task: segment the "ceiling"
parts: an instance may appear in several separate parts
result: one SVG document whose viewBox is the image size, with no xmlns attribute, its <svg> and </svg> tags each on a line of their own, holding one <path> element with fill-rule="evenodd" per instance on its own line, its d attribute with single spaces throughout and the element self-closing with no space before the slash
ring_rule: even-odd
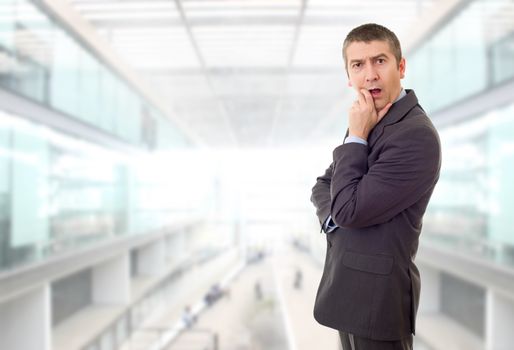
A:
<svg viewBox="0 0 514 350">
<path fill-rule="evenodd" d="M 316 142 L 337 139 L 344 133 L 347 106 L 352 96 L 348 87 L 341 55 L 342 41 L 350 29 L 362 23 L 375 22 L 386 25 L 398 35 L 401 41 L 424 13 L 432 8 L 437 0 L 98 0 L 69 0 L 75 9 L 94 26 L 101 37 L 108 41 L 120 57 L 138 72 L 171 108 L 177 118 L 195 132 L 205 145 L 211 147 L 265 148 L 305 146 Z"/>
</svg>

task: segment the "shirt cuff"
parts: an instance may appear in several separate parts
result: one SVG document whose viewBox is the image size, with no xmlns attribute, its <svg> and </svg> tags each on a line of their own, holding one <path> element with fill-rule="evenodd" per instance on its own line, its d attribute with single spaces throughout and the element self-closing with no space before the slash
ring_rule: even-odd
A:
<svg viewBox="0 0 514 350">
<path fill-rule="evenodd" d="M 333 231 L 338 228 L 337 224 L 333 221 L 331 215 L 329 215 L 329 216 L 325 221 L 323 226 L 325 233 L 329 233 Z"/>
<path fill-rule="evenodd" d="M 344 140 L 344 144 L 349 143 L 359 143 L 367 146 L 368 145 L 367 141 L 359 137 L 351 135 L 350 135 Z"/>
</svg>

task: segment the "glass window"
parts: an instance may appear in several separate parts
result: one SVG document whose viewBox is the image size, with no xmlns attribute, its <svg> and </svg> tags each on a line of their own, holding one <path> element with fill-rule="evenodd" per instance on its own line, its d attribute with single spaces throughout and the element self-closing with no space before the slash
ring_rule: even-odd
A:
<svg viewBox="0 0 514 350">
<path fill-rule="evenodd" d="M 514 31 L 491 45 L 491 51 L 493 71 L 493 79 L 494 83 L 498 84 L 504 81 L 514 78 Z"/>
<path fill-rule="evenodd" d="M 406 72 L 404 81 L 402 83 L 402 87 L 407 88 L 414 89 L 417 96 L 423 108 L 429 109 L 428 108 L 430 104 L 430 99 L 433 95 L 429 89 L 431 85 L 430 78 L 432 75 L 432 66 L 429 59 L 430 50 L 425 47 L 412 54 L 406 57 Z"/>
<path fill-rule="evenodd" d="M 128 103 L 128 112 L 130 116 L 125 120 L 127 129 L 127 134 L 126 139 L 130 140 L 134 144 L 141 145 L 141 136 L 140 138 L 141 130 L 141 124 L 142 102 L 138 94 L 131 89 L 129 91 L 127 103 Z"/>
<path fill-rule="evenodd" d="M 100 100 L 98 114 L 98 126 L 102 129 L 113 134 L 114 131 L 116 115 L 118 114 L 117 91 L 119 85 L 116 78 L 103 64 L 100 68 L 100 83 L 101 87 Z"/>
<path fill-rule="evenodd" d="M 47 73 L 44 68 L 43 68 L 29 59 L 21 57 L 19 57 L 16 65 L 14 78 L 12 82 L 18 92 L 35 99 L 42 102 L 45 98 L 45 88 Z"/>
<path fill-rule="evenodd" d="M 119 106 L 116 124 L 117 135 L 129 141 L 134 144 L 140 144 L 140 114 L 141 102 L 137 94 L 132 91 L 128 86 L 124 86 L 119 90 L 118 99 L 118 106 Z"/>
<path fill-rule="evenodd" d="M 431 112 L 442 109 L 454 103 L 493 86 L 501 82 L 514 77 L 514 51 L 512 43 L 514 35 L 514 30 L 511 25 L 507 25 L 504 13 L 512 13 L 512 3 L 507 0 L 488 1 L 484 0 L 475 0 L 467 4 L 456 16 L 452 18 L 412 53 L 408 56 L 407 75 L 407 87 L 413 87 L 417 93 L 424 106 Z"/>
<path fill-rule="evenodd" d="M 135 207 L 136 198 L 132 197 L 129 192 L 134 190 L 131 181 L 134 169 L 120 154 L 61 134 L 39 125 L 2 113 L 0 117 L 0 176 L 0 211 L 0 236 L 1 268 L 12 267 L 77 247 L 86 245 L 116 234 L 141 233 L 130 229 L 128 225 L 129 209 Z M 148 221 L 149 228 L 159 227 L 160 223 Z"/>
<path fill-rule="evenodd" d="M 10 151 L 10 131 L 5 121 L 2 117 L 0 111 L 0 270 L 8 265 L 8 261 L 10 234 L 9 230 L 10 226 L 10 188 L 11 174 L 10 163 L 8 155 Z"/>
<path fill-rule="evenodd" d="M 514 142 L 512 138 L 514 131 L 514 104 L 470 119 L 441 131 L 442 146 L 444 155 L 440 179 L 426 215 L 424 229 L 426 238 L 502 264 L 514 266 L 514 240 L 511 230 L 514 224 L 512 196 L 514 192 L 512 177 L 514 170 Z"/>
<path fill-rule="evenodd" d="M 460 100 L 474 93 L 485 89 L 488 83 L 487 70 L 487 55 L 485 47 L 484 29 L 479 6 L 475 4 L 466 9 L 464 13 L 454 19 L 452 24 L 455 34 L 454 48 L 455 64 L 455 68 L 453 74 L 449 75 L 447 79 L 451 77 L 454 82 L 454 100 Z"/>
<path fill-rule="evenodd" d="M 100 66 L 97 60 L 89 53 L 81 50 L 79 53 L 79 84 L 78 95 L 82 97 L 79 98 L 79 115 L 81 119 L 90 124 L 95 125 L 99 125 L 100 103 Z"/>
<path fill-rule="evenodd" d="M 0 46 L 8 50 L 14 50 L 14 42 L 15 20 L 15 10 L 16 0 L 0 0 Z"/>
<path fill-rule="evenodd" d="M 11 71 L 15 65 L 14 50 L 15 15 L 14 17 L 15 10 L 14 1 L 8 0 L 0 0 L 0 85 L 10 87 L 12 83 L 10 79 L 11 75 Z"/>
<path fill-rule="evenodd" d="M 119 181 L 117 173 L 119 165 L 119 159 L 113 154 L 103 149 L 79 142 L 74 146 L 68 142 L 55 142 L 52 146 L 52 157 L 50 175 L 51 186 L 53 190 L 51 198 L 52 216 L 51 214 L 52 228 L 51 236 L 54 251 L 65 248 L 78 242 L 90 242 L 107 237 L 116 233 L 117 227 L 124 224 L 120 223 L 115 210 L 116 190 L 117 186 L 124 186 Z"/>
<path fill-rule="evenodd" d="M 186 147 L 188 144 L 187 140 L 174 123 L 156 111 L 154 111 L 153 114 L 156 126 L 155 127 L 155 131 L 153 131 L 156 145 L 156 148 L 163 150 L 165 149 L 169 149 Z"/>
<path fill-rule="evenodd" d="M 454 101 L 454 91 L 455 87 L 451 77 L 453 76 L 454 64 L 454 59 L 453 52 L 454 44 L 453 39 L 452 26 L 447 26 L 438 33 L 438 35 L 432 38 L 430 47 L 431 55 L 432 75 L 430 76 L 431 90 L 437 94 L 437 98 L 432 100 L 431 101 L 431 108 L 436 109 L 448 104 L 450 101 Z"/>
<path fill-rule="evenodd" d="M 52 45 L 53 25 L 31 2 L 25 1 L 16 1 L 15 20 L 14 46 L 17 62 L 13 69 L 13 75 L 11 84 L 18 92 L 42 102 L 46 102 L 46 84 L 48 77 L 51 58 Z"/>
<path fill-rule="evenodd" d="M 78 116 L 78 111 L 79 95 L 76 93 L 79 89 L 79 47 L 66 32 L 60 31 L 55 34 L 54 41 L 54 54 L 52 63 L 52 70 L 50 80 L 50 99 L 52 106 L 72 116 Z"/>
<path fill-rule="evenodd" d="M 148 137 L 148 130 L 156 134 L 155 128 L 160 127 L 144 112 L 151 107 L 143 107 L 147 103 L 126 81 L 117 76 L 115 71 L 108 67 L 75 37 L 67 32 L 59 23 L 51 20 L 44 11 L 31 1 L 23 0 L 0 0 L 0 81 L 0 85 L 40 102 L 45 103 L 58 110 L 111 133 L 135 145 L 152 147 L 156 145 Z M 169 128 L 165 119 L 166 130 L 160 133 L 168 140 L 181 133 L 174 127 Z"/>
<path fill-rule="evenodd" d="M 492 243 L 514 247 L 514 236 L 511 231 L 514 226 L 514 203 L 512 200 L 514 193 L 514 181 L 512 181 L 512 174 L 514 174 L 514 141 L 512 135 L 514 135 L 514 105 L 491 113 L 491 117 L 495 122 L 491 123 L 488 133 L 487 147 L 488 157 L 487 167 L 488 171 L 488 181 L 489 197 L 488 206 L 489 210 L 488 231 L 488 238 Z M 501 249 L 498 253 L 504 253 Z M 498 257 L 501 259 L 505 257 Z"/>
<path fill-rule="evenodd" d="M 11 186 L 12 196 L 11 203 L 11 236 L 10 243 L 13 248 L 29 245 L 44 246 L 48 238 L 48 167 L 49 155 L 47 143 L 40 128 L 25 122 L 19 122 L 12 134 L 12 152 L 13 156 Z"/>
</svg>

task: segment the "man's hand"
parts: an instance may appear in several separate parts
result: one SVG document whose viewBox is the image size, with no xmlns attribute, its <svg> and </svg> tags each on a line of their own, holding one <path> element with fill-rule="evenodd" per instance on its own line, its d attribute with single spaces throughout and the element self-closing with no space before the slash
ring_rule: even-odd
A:
<svg viewBox="0 0 514 350">
<path fill-rule="evenodd" d="M 379 111 L 376 110 L 373 99 L 369 91 L 365 89 L 361 89 L 358 93 L 358 100 L 354 102 L 349 112 L 349 135 L 357 136 L 367 141 L 370 132 L 385 115 L 393 104 L 390 102 L 383 108 Z"/>
</svg>

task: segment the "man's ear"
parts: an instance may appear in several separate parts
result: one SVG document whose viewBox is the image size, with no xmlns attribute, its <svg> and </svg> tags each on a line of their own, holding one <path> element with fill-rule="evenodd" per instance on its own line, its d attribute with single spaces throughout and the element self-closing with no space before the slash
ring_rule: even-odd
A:
<svg viewBox="0 0 514 350">
<path fill-rule="evenodd" d="M 351 87 L 352 87 L 352 84 L 350 80 L 348 80 L 348 86 Z"/>
<path fill-rule="evenodd" d="M 400 79 L 403 79 L 405 76 L 406 63 L 405 58 L 401 57 L 403 58 L 401 59 L 399 65 Z"/>
</svg>

